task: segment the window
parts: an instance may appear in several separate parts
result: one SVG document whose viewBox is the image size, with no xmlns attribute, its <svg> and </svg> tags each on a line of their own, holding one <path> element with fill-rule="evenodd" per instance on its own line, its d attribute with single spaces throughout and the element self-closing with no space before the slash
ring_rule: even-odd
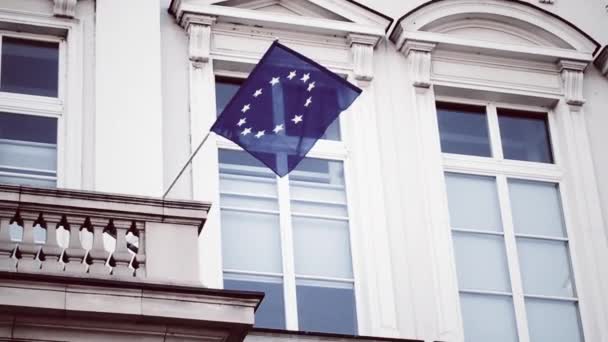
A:
<svg viewBox="0 0 608 342">
<path fill-rule="evenodd" d="M 256 314 L 256 327 L 351 334 L 357 333 L 354 279 L 351 255 L 349 221 L 343 160 L 306 158 L 287 176 L 279 178 L 259 161 L 223 139 L 219 144 L 220 184 L 220 201 L 224 279 L 224 288 L 231 289 L 264 291 L 266 296 Z M 216 85 L 216 101 L 218 114 L 238 89 L 240 81 L 236 79 L 218 78 Z M 340 141 L 339 124 L 337 120 L 326 133 L 325 140 Z"/>
<path fill-rule="evenodd" d="M 450 222 L 456 265 L 465 338 L 467 342 L 488 341 L 510 342 L 515 341 L 584 341 L 578 310 L 578 302 L 570 258 L 569 244 L 560 191 L 559 167 L 554 165 L 549 130 L 549 118 L 547 112 L 523 111 L 497 107 L 493 104 L 483 107 L 470 107 L 438 102 L 439 127 L 442 143 Z M 476 141 L 475 146 L 487 146 L 491 152 L 487 161 L 479 159 L 478 148 L 461 148 L 464 142 Z M 469 115 L 484 116 L 484 124 L 470 125 L 458 121 L 470 122 Z M 528 162 L 552 164 L 547 167 L 529 167 Z M 467 130 L 459 129 L 460 135 L 452 134 L 461 126 L 467 126 Z M 508 159 L 515 160 L 514 164 L 504 164 Z M 468 110 L 467 115 L 461 115 L 464 107 Z M 451 153 L 469 156 L 455 156 Z"/>
<path fill-rule="evenodd" d="M 32 35 L 16 35 L 0 32 L 0 182 L 3 183 L 53 187 L 57 185 L 58 145 L 58 130 L 61 113 L 59 102 L 60 86 L 59 70 L 60 40 L 56 38 L 40 37 Z"/>
<path fill-rule="evenodd" d="M 553 163 L 553 159 L 548 128 L 547 114 L 543 113 L 502 108 L 468 105 L 457 103 L 437 102 L 437 110 L 442 152 L 447 153 L 525 161 L 547 163 Z M 501 147 L 491 145 L 490 137 L 489 118 L 493 122 L 497 121 L 498 129 L 492 130 L 496 141 Z"/>
</svg>

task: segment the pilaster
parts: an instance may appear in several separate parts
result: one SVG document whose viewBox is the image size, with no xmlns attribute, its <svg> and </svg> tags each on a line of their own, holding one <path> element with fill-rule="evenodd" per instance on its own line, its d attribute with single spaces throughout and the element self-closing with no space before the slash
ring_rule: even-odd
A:
<svg viewBox="0 0 608 342">
<path fill-rule="evenodd" d="M 345 115 L 352 116 L 352 120 L 356 120 L 357 125 L 350 125 L 348 145 L 352 148 L 348 167 L 352 170 L 354 185 L 349 187 L 356 196 L 355 207 L 350 212 L 357 216 L 358 225 L 351 227 L 357 230 L 357 243 L 365 256 L 361 261 L 364 275 L 359 275 L 365 299 L 360 301 L 367 307 L 361 312 L 360 332 L 365 335 L 395 337 L 399 336 L 393 282 L 388 229 L 386 218 L 382 165 L 380 156 L 379 135 L 376 107 L 374 103 L 375 89 L 371 74 L 367 74 L 367 78 L 362 78 L 363 74 L 358 74 L 355 60 L 355 71 L 350 81 L 364 87 L 363 92 Z M 367 62 L 371 70 L 373 46 L 360 44 L 360 48 L 365 49 L 369 46 L 369 53 Z M 372 231 L 368 227 L 375 227 Z"/>
<path fill-rule="evenodd" d="M 216 117 L 215 92 L 215 80 L 213 68 L 213 60 L 211 56 L 212 28 L 216 21 L 215 17 L 190 13 L 184 13 L 179 19 L 179 23 L 187 33 L 189 42 L 188 55 L 189 61 L 190 135 L 191 139 L 190 144 L 191 152 L 195 150 L 208 132 Z M 215 136 L 212 134 L 193 160 L 191 165 L 192 189 L 193 199 L 210 201 L 214 203 L 219 203 L 219 195 L 217 191 L 219 186 L 218 151 Z M 219 206 L 213 206 L 209 213 L 205 234 L 199 240 L 199 257 L 201 278 L 206 286 L 216 288 L 222 288 L 221 236 L 220 231 L 220 215 Z"/>
<path fill-rule="evenodd" d="M 77 0 L 54 0 L 54 4 L 53 13 L 55 16 L 62 17 L 73 18 L 75 15 Z"/>
<path fill-rule="evenodd" d="M 418 155 L 416 167 L 421 181 L 420 190 L 421 214 L 424 227 L 420 227 L 416 239 L 417 243 L 415 255 L 424 255 L 429 260 L 416 261 L 427 269 L 427 273 L 420 276 L 415 290 L 416 296 L 414 305 L 418 308 L 427 308 L 423 311 L 417 311 L 421 317 L 417 321 L 417 329 L 419 336 L 432 336 L 435 340 L 450 341 L 463 341 L 459 311 L 458 292 L 455 270 L 452 263 L 452 245 L 449 227 L 449 222 L 442 157 L 435 104 L 435 95 L 431 80 L 432 62 L 431 53 L 436 48 L 436 43 L 406 39 L 399 50 L 407 59 L 413 104 L 410 124 L 415 126 Z"/>
</svg>

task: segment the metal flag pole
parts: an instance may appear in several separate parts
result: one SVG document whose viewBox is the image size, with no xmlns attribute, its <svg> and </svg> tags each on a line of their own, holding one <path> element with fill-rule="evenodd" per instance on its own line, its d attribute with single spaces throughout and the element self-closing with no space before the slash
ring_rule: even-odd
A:
<svg viewBox="0 0 608 342">
<path fill-rule="evenodd" d="M 207 140 L 211 132 L 210 130 L 204 137 L 201 142 L 195 150 L 193 151 L 185 164 L 179 172 L 168 188 L 163 195 L 162 197 L 163 201 L 165 198 L 181 176 L 186 169 L 187 167 L 192 161 L 195 156 L 199 151 Z"/>
</svg>

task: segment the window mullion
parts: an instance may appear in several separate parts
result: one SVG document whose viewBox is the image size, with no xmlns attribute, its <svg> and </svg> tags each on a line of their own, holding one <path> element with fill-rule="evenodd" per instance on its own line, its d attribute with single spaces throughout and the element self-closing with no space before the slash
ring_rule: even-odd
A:
<svg viewBox="0 0 608 342">
<path fill-rule="evenodd" d="M 496 107 L 494 104 L 490 104 L 486 107 L 487 109 L 488 127 L 493 158 L 501 160 L 504 159 L 501 143 L 501 139 L 499 126 Z"/>
<path fill-rule="evenodd" d="M 516 323 L 520 342 L 530 342 L 525 305 L 523 288 L 517 251 L 516 242 L 508 189 L 507 177 L 503 175 L 497 175 L 497 182 L 499 201 L 503 226 L 508 265 L 515 312 Z"/>
<path fill-rule="evenodd" d="M 289 176 L 281 177 L 277 177 L 278 195 L 280 218 L 281 246 L 283 265 L 284 299 L 285 305 L 286 329 L 291 330 L 298 330 L 298 320 L 297 305 L 296 286 L 295 271 L 293 234 L 291 214 L 290 192 L 289 185 Z"/>
</svg>

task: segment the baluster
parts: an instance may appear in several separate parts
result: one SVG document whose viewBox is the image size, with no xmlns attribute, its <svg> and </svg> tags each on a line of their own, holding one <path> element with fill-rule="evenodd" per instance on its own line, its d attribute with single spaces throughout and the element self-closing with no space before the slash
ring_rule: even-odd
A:
<svg viewBox="0 0 608 342">
<path fill-rule="evenodd" d="M 87 217 L 84 222 L 80 229 L 80 238 L 81 244 L 85 251 L 84 263 L 86 264 L 87 271 L 88 273 L 88 268 L 91 264 L 91 259 L 89 255 L 92 248 L 93 240 L 93 226 L 89 217 Z"/>
<path fill-rule="evenodd" d="M 107 275 L 110 273 L 110 269 L 106 264 L 110 253 L 104 248 L 103 235 L 108 228 L 103 226 L 101 222 L 93 222 L 93 244 L 91 250 L 89 251 L 89 255 L 91 263 L 89 267 L 89 273 L 99 275 Z M 112 224 L 111 219 L 108 225 Z"/>
<path fill-rule="evenodd" d="M 9 230 L 9 226 L 12 220 L 7 218 L 0 218 L 0 271 L 16 271 L 17 260 L 11 257 L 15 248 L 15 244 L 11 240 Z"/>
<path fill-rule="evenodd" d="M 145 231 L 142 226 L 142 229 L 137 229 L 137 226 L 135 226 L 135 232 L 137 233 L 138 241 L 138 246 L 137 251 L 134 262 L 136 269 L 136 277 L 142 279 L 146 278 L 146 267 L 145 244 Z"/>
<path fill-rule="evenodd" d="M 44 259 L 42 263 L 42 272 L 55 273 L 63 272 L 64 266 L 63 262 L 60 259 L 64 248 L 59 244 L 58 240 L 57 231 L 58 227 L 68 224 L 66 218 L 53 215 L 47 215 L 47 219 L 49 223 L 47 223 L 47 236 L 46 243 L 42 248 L 40 255 L 44 255 Z"/>
<path fill-rule="evenodd" d="M 21 254 L 19 247 L 20 242 L 23 241 L 23 230 L 24 224 L 19 212 L 18 209 L 14 216 L 10 220 L 8 226 L 6 227 L 8 235 L 7 241 L 9 241 L 7 246 L 10 250 L 9 258 L 6 264 L 6 270 L 11 271 L 16 271 L 19 261 Z"/>
<path fill-rule="evenodd" d="M 66 258 L 64 258 L 65 263 L 65 272 L 72 273 L 81 274 L 86 272 L 88 266 L 84 261 L 85 251 L 80 240 L 80 234 L 79 228 L 75 224 L 66 229 L 68 229 L 70 233 L 69 236 L 69 245 L 65 252 Z"/>
<path fill-rule="evenodd" d="M 118 222 L 116 232 L 116 248 L 113 254 L 114 259 L 116 264 L 113 270 L 113 275 L 120 277 L 133 277 L 134 271 L 130 266 L 131 261 L 133 256 L 129 251 L 127 247 L 127 242 L 126 237 L 127 231 L 130 227 L 127 222 L 122 222 Z"/>
<path fill-rule="evenodd" d="M 44 230 L 41 226 L 42 224 L 47 225 L 42 218 L 42 214 L 40 213 L 37 219 L 33 222 L 29 220 L 25 222 L 22 242 L 19 248 L 21 253 L 21 258 L 18 265 L 18 272 L 22 272 L 31 273 L 40 271 L 40 263 L 37 259 L 38 253 L 41 249 L 40 245 L 44 244 L 46 237 L 43 239 L 39 239 L 38 233 L 40 229 Z"/>
</svg>

